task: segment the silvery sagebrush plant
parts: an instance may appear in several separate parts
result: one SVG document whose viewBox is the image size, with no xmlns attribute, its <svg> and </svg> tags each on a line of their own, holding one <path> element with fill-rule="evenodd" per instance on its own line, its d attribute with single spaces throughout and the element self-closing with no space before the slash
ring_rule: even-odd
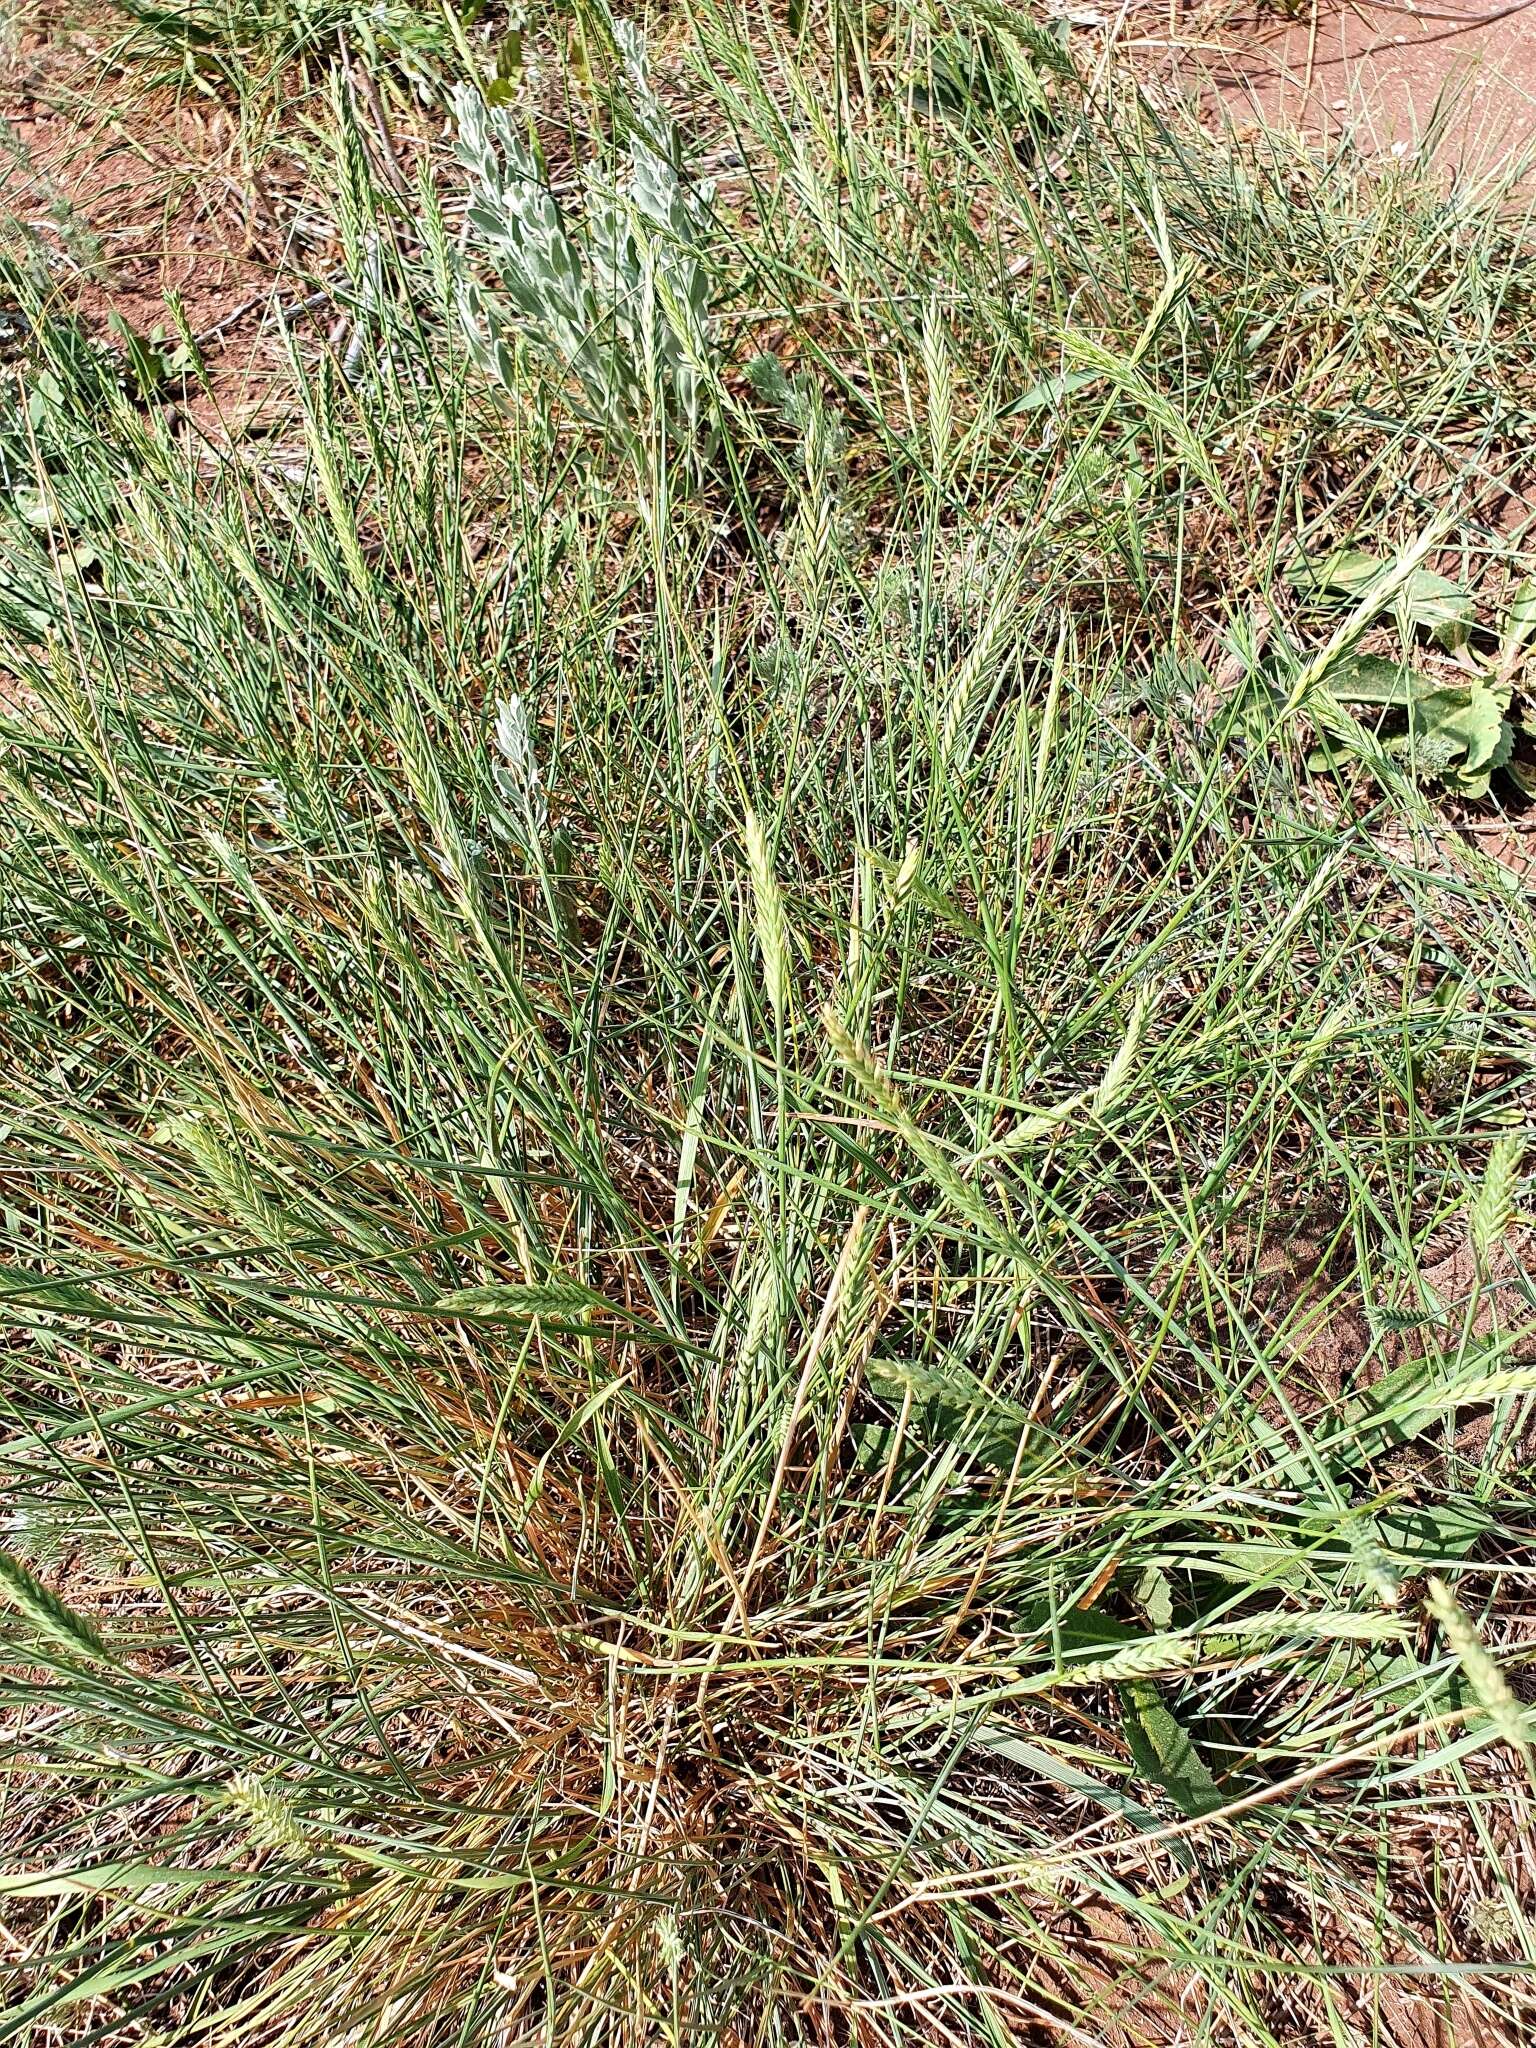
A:
<svg viewBox="0 0 1536 2048">
<path fill-rule="evenodd" d="M 584 413 L 629 453 L 644 454 L 648 429 L 659 425 L 701 458 L 710 452 L 714 360 L 709 328 L 712 271 L 709 256 L 714 186 L 683 177 L 679 134 L 651 85 L 643 40 L 632 23 L 615 24 L 630 118 L 623 169 L 588 168 L 583 222 L 569 222 L 512 107 L 490 104 L 471 86 L 456 93 L 457 158 L 472 179 L 468 225 L 495 269 L 499 298 L 463 276 L 461 306 L 472 351 L 481 368 L 510 391 L 517 388 L 514 333 L 564 369 L 579 387 Z"/>
<path fill-rule="evenodd" d="M 548 835 L 549 820 L 542 775 L 533 748 L 528 712 L 523 699 L 514 691 L 498 707 L 493 727 L 494 743 L 501 760 L 493 764 L 493 779 L 518 822 L 514 832 L 532 858 L 541 855 Z"/>
</svg>

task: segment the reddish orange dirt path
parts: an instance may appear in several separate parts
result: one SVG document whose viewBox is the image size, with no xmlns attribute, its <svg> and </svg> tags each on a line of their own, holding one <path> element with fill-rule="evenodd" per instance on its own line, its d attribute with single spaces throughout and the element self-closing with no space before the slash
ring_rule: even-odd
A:
<svg viewBox="0 0 1536 2048">
<path fill-rule="evenodd" d="M 165 299 L 174 293 L 199 344 L 213 399 L 189 390 L 178 400 L 182 412 L 227 424 L 259 412 L 271 387 L 276 347 L 269 313 L 273 296 L 303 297 L 305 263 L 325 258 L 295 230 L 305 222 L 303 168 L 268 135 L 243 133 L 235 111 L 214 94 L 149 86 L 111 57 L 113 23 L 103 29 L 71 19 L 34 22 L 0 46 L 0 221 L 14 222 L 34 234 L 51 284 L 51 310 L 108 339 L 113 315 L 143 337 L 173 330 Z"/>
<path fill-rule="evenodd" d="M 1317 0 L 1289 20 L 1271 13 L 1247 21 L 1221 71 L 1222 90 L 1234 117 L 1278 123 L 1328 141 L 1350 127 L 1367 148 L 1384 151 L 1411 143 L 1441 122 L 1446 156 L 1469 167 L 1490 165 L 1526 153 L 1536 156 L 1536 0 L 1325 0 Z"/>
</svg>

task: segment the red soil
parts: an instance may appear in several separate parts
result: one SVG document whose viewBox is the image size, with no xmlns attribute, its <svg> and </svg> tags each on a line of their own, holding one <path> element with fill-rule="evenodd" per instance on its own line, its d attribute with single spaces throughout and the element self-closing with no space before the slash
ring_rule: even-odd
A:
<svg viewBox="0 0 1536 2048">
<path fill-rule="evenodd" d="M 1350 126 L 1368 148 L 1382 151 L 1411 144 L 1438 125 L 1447 157 L 1466 166 L 1486 166 L 1524 153 L 1536 157 L 1536 0 L 1349 0 L 1315 0 L 1290 18 L 1268 11 L 1250 21 L 1221 70 L 1223 94 L 1237 119 L 1245 113 L 1328 140 Z"/>
</svg>

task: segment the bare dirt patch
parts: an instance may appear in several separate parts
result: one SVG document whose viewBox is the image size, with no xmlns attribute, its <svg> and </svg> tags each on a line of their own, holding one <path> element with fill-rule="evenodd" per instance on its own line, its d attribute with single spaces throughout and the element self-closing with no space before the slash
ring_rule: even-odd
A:
<svg viewBox="0 0 1536 2048">
<path fill-rule="evenodd" d="M 1327 142 L 1348 129 L 1368 150 L 1388 152 L 1438 131 L 1448 156 L 1467 167 L 1486 166 L 1536 148 L 1536 0 L 1473 5 L 1451 0 L 1315 0 L 1292 15 L 1265 8 L 1235 22 L 1216 76 L 1231 117 L 1278 124 Z"/>
<path fill-rule="evenodd" d="M 260 403 L 274 381 L 274 298 L 303 293 L 305 277 L 323 260 L 305 210 L 306 175 L 298 159 L 243 130 L 236 112 L 212 94 L 139 86 L 124 94 L 121 69 L 113 77 L 102 42 L 88 31 L 40 28 L 14 38 L 0 61 L 0 217 L 30 239 L 46 265 L 54 311 L 117 346 L 124 326 L 140 337 L 175 336 L 167 301 L 174 298 L 198 344 L 208 390 L 183 395 L 183 409 L 235 422 Z"/>
</svg>

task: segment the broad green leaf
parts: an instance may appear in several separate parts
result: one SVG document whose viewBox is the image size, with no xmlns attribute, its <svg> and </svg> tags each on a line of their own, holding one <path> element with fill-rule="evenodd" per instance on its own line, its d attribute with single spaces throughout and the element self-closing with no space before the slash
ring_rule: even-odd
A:
<svg viewBox="0 0 1536 2048">
<path fill-rule="evenodd" d="M 1364 550 L 1337 550 L 1319 561 L 1303 556 L 1297 557 L 1287 572 L 1287 580 L 1298 593 L 1318 601 L 1333 598 L 1341 600 L 1358 596 L 1381 571 L 1384 566 L 1378 557 Z"/>
<path fill-rule="evenodd" d="M 1470 594 L 1449 580 L 1421 568 L 1409 581 L 1398 601 L 1412 622 L 1429 629 L 1437 641 L 1448 647 L 1463 645 L 1475 620 L 1475 606 Z"/>
<path fill-rule="evenodd" d="M 1506 716 L 1510 694 L 1509 684 L 1473 677 L 1455 684 L 1432 680 L 1419 672 L 1378 657 L 1365 656 L 1343 663 L 1336 693 L 1342 703 L 1373 704 L 1406 713 L 1407 727 L 1384 741 L 1388 752 L 1407 763 L 1420 778 L 1439 778 L 1464 795 L 1485 794 L 1491 773 L 1510 762 L 1514 733 Z M 1349 736 L 1329 733 L 1308 757 L 1308 766 L 1317 769 L 1333 767 L 1338 754 L 1352 751 Z"/>
<path fill-rule="evenodd" d="M 1060 1758 L 1037 1743 L 1026 1740 L 1000 1721 L 990 1720 L 981 1723 L 970 1735 L 971 1744 L 1077 1796 L 1088 1798 L 1106 1809 L 1149 1829 L 1157 1826 L 1156 1817 L 1149 1808 L 1064 1758 Z"/>
<path fill-rule="evenodd" d="M 1443 1359 L 1414 1357 L 1388 1372 L 1364 1394 L 1346 1403 L 1333 1424 L 1320 1432 L 1320 1446 L 1336 1475 L 1417 1437 L 1436 1420 L 1466 1405 L 1475 1405 L 1475 1390 L 1488 1382 L 1507 1361 L 1514 1339 L 1508 1336 L 1494 1341 L 1467 1345 L 1454 1371 Z"/>
<path fill-rule="evenodd" d="M 1457 771 L 1466 775 L 1497 764 L 1501 746 L 1507 753 L 1509 737 L 1499 693 L 1478 681 L 1465 688 L 1439 688 L 1418 699 L 1409 709 L 1409 730 L 1416 737 L 1427 736 L 1454 747 Z"/>
<path fill-rule="evenodd" d="M 1273 1543 L 1237 1541 L 1211 1545 L 1209 1552 L 1198 1560 L 1198 1569 L 1202 1574 L 1248 1588 L 1257 1593 L 1278 1590 L 1301 1590 L 1320 1581 L 1317 1568 L 1305 1553 Z"/>
<path fill-rule="evenodd" d="M 976 1747 L 1058 1787 L 1072 1796 L 1086 1799 L 1145 1832 L 1159 1831 L 1162 1826 L 1156 1813 L 1124 1791 L 1107 1784 L 1068 1759 L 1059 1756 L 1038 1743 L 1025 1740 L 1000 1719 L 981 1722 L 969 1739 Z M 1183 1870 L 1195 1869 L 1195 1853 L 1190 1845 L 1176 1838 L 1165 1844 L 1166 1851 Z"/>
<path fill-rule="evenodd" d="M 1499 653 L 1499 666 L 1511 666 L 1517 655 L 1536 638 L 1536 578 L 1528 578 L 1521 583 L 1513 594 L 1506 612 Z"/>
<path fill-rule="evenodd" d="M 1223 1804 L 1222 1794 L 1189 1734 L 1164 1703 L 1156 1684 L 1138 1681 L 1125 1686 L 1123 1696 L 1123 1729 L 1128 1746 L 1143 1776 L 1160 1787 L 1187 1816 L 1197 1816 L 1214 1811 Z"/>
<path fill-rule="evenodd" d="M 1049 1603 L 1035 1603 L 1018 1616 L 1018 1625 L 1022 1632 L 1047 1639 L 1064 1652 L 1119 1648 L 1142 1639 L 1144 1631 L 1131 1623 L 1095 1607 L 1073 1607 L 1053 1617 Z"/>
<path fill-rule="evenodd" d="M 1147 1564 L 1139 1579 L 1135 1591 L 1136 1597 L 1152 1626 L 1160 1632 L 1167 1632 L 1173 1624 L 1173 1591 L 1168 1575 L 1156 1562 Z"/>
<path fill-rule="evenodd" d="M 1310 1455 L 1265 1420 L 1252 1430 L 1253 1446 L 1263 1454 L 1257 1462 L 1262 1485 L 1296 1492 L 1321 1511 L 1324 1504 L 1323 1476 L 1337 1482 L 1387 1450 L 1413 1440 L 1437 1418 L 1471 1401 L 1462 1391 L 1486 1384 L 1506 1361 L 1514 1339 L 1509 1337 L 1467 1345 L 1457 1367 L 1432 1356 L 1410 1358 L 1386 1373 L 1368 1389 L 1313 1424 Z M 1206 1569 L 1216 1569 L 1238 1556 L 1256 1570 L 1261 1552 L 1253 1545 L 1223 1546 Z M 1299 1542 L 1305 1546 L 1309 1529 L 1315 1538 L 1319 1524 L 1308 1522 L 1298 1529 Z M 1284 1557 L 1276 1551 L 1274 1583 L 1279 1583 Z"/>
<path fill-rule="evenodd" d="M 1394 606 L 1412 623 L 1430 630 L 1442 639 L 1463 637 L 1476 614 L 1472 598 L 1460 585 L 1422 566 L 1410 574 L 1397 590 Z M 1363 549 L 1340 549 L 1318 561 L 1303 557 L 1292 564 L 1287 578 L 1298 594 L 1317 604 L 1340 604 L 1357 600 L 1387 566 L 1379 557 Z"/>
<path fill-rule="evenodd" d="M 1334 695 L 1347 704 L 1377 705 L 1404 709 L 1435 691 L 1438 686 L 1431 678 L 1398 662 L 1379 656 L 1361 655 L 1345 659 L 1330 675 L 1329 683 Z"/>
<path fill-rule="evenodd" d="M 1101 373 L 1095 370 L 1082 370 L 1054 374 L 1042 380 L 1022 393 L 1005 408 L 1006 413 L 1013 414 L 1043 409 L 1098 381 Z"/>
<path fill-rule="evenodd" d="M 1494 1518 L 1475 1501 L 1459 1500 L 1424 1506 L 1403 1504 L 1378 1510 L 1372 1519 L 1381 1542 L 1396 1560 L 1418 1567 L 1464 1558 L 1494 1523 Z"/>
</svg>

